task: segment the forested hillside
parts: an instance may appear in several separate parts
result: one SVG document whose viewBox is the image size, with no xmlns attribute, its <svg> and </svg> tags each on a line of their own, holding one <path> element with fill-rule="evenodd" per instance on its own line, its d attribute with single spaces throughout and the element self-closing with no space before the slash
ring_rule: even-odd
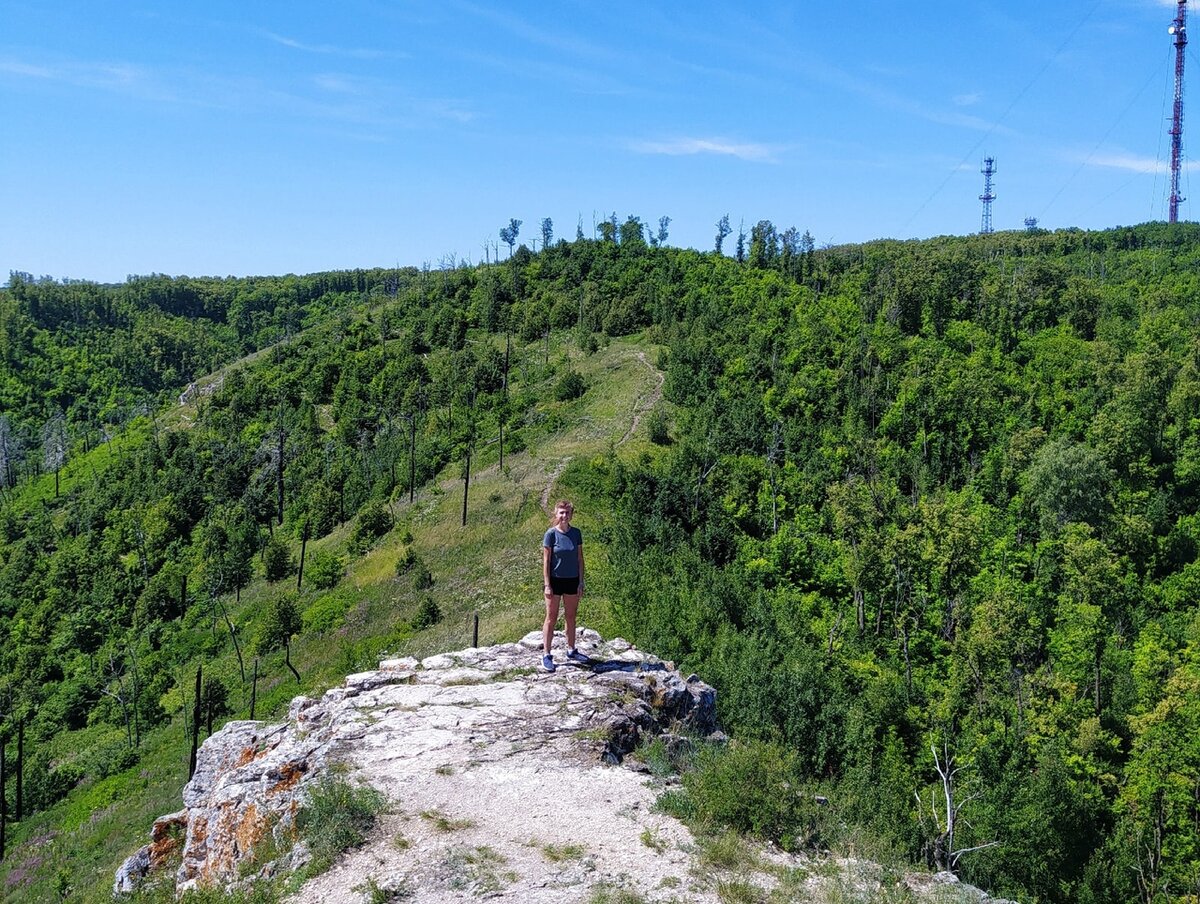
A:
<svg viewBox="0 0 1200 904">
<path fill-rule="evenodd" d="M 412 282 L 417 271 L 373 270 L 271 278 L 213 280 L 153 276 L 135 277 L 118 286 L 13 273 L 0 296 L 0 475 L 7 485 L 49 463 L 50 470 L 73 446 L 89 447 L 132 417 L 155 409 L 166 393 L 177 392 L 192 380 L 241 355 L 291 336 L 303 328 L 371 297 L 396 296 L 400 286 Z"/>
<path fill-rule="evenodd" d="M 794 846 L 861 840 L 1029 901 L 1154 901 L 1200 892 L 1200 516 L 1200 227 L 1151 225 L 1103 232 L 1012 233 L 819 249 L 763 220 L 731 257 L 669 248 L 632 217 L 593 240 L 551 243 L 494 265 L 246 280 L 139 278 L 111 287 L 14 277 L 0 297 L 0 431 L 6 463 L 0 526 L 0 715 L 9 765 L 23 744 L 24 818 L 69 795 L 107 808 L 133 783 L 156 733 L 183 733 L 195 664 L 223 655 L 229 667 L 202 692 L 209 720 L 247 713 L 252 655 L 277 652 L 269 708 L 286 700 L 292 638 L 332 636 L 353 603 L 341 584 L 347 563 L 390 532 L 404 502 L 434 476 L 459 479 L 567 426 L 564 413 L 588 385 L 572 365 L 614 337 L 642 333 L 658 347 L 670 414 L 652 417 L 653 451 L 578 459 L 563 475 L 598 519 L 590 538 L 612 560 L 597 591 L 629 638 L 717 686 L 723 722 L 742 743 L 697 772 L 673 805 Z M 350 670 L 440 617 L 429 605 L 389 633 L 355 637 L 339 661 Z M 210 380 L 181 413 L 150 419 L 161 396 L 258 348 L 264 352 Z M 417 601 L 429 575 L 407 537 L 396 569 Z M 297 559 L 306 540 L 319 544 L 296 593 Z"/>
<path fill-rule="evenodd" d="M 605 463 L 593 469 L 616 509 L 612 530 L 616 606 L 639 643 L 683 661 L 720 689 L 722 712 L 734 735 L 764 739 L 755 768 L 781 783 L 762 814 L 733 814 L 744 825 L 785 840 L 818 840 L 832 823 L 783 786 L 828 794 L 842 817 L 911 856 L 953 868 L 990 891 L 1045 901 L 1173 900 L 1200 892 L 1200 609 L 1200 496 L 1200 229 L 1148 226 L 1100 233 L 1013 234 L 828 249 L 798 283 L 776 269 L 694 256 L 657 322 L 668 351 L 666 396 L 679 406 L 676 448 L 656 465 Z M 949 835 L 946 794 L 958 817 Z"/>
</svg>

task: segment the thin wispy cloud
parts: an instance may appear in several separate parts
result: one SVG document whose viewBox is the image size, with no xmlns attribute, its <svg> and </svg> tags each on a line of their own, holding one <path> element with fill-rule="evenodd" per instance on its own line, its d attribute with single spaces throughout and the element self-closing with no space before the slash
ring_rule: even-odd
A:
<svg viewBox="0 0 1200 904">
<path fill-rule="evenodd" d="M 365 88 L 359 81 L 351 77 L 335 74 L 320 74 L 313 77 L 313 84 L 323 91 L 337 94 L 358 95 L 365 93 Z"/>
<path fill-rule="evenodd" d="M 414 106 L 421 112 L 438 119 L 464 124 L 475 120 L 478 114 L 467 106 L 459 102 L 451 100 L 435 100 L 420 101 Z"/>
<path fill-rule="evenodd" d="M 329 44 L 311 44 L 269 31 L 264 33 L 265 37 L 276 43 L 289 48 L 311 54 L 341 56 L 359 59 L 377 59 L 386 55 L 382 51 L 366 48 L 343 47 Z"/>
<path fill-rule="evenodd" d="M 607 48 L 578 38 L 565 32 L 557 32 L 535 25 L 524 19 L 510 13 L 464 1 L 455 5 L 469 14 L 506 30 L 513 36 L 537 45 L 563 53 L 575 58 L 611 61 L 617 59 L 617 55 Z"/>
<path fill-rule="evenodd" d="M 632 149 L 640 153 L 673 156 L 705 155 L 728 156 L 751 162 L 776 162 L 777 148 L 767 144 L 747 142 L 739 142 L 716 138 L 691 138 L 685 137 L 663 141 L 638 141 L 631 144 Z"/>
<path fill-rule="evenodd" d="M 320 91 L 316 98 L 306 98 L 294 92 L 287 92 L 290 101 L 299 108 L 307 108 L 324 117 L 370 122 L 399 124 L 403 121 L 433 120 L 464 124 L 477 119 L 478 113 L 463 99 L 440 97 L 416 97 L 403 90 L 398 84 L 387 79 L 357 76 L 340 73 L 322 73 L 313 77 L 310 83 Z"/>
<path fill-rule="evenodd" d="M 301 80 L 189 70 L 163 70 L 122 62 L 91 62 L 79 60 L 42 61 L 0 56 L 0 78 L 18 78 L 32 83 L 57 83 L 87 92 L 103 92 L 140 101 L 225 110 L 235 115 L 255 116 L 262 110 L 290 117 L 296 124 L 339 123 L 366 128 L 384 137 L 395 130 L 465 124 L 476 119 L 479 113 L 461 98 L 414 95 L 395 81 L 327 71 Z"/>
<path fill-rule="evenodd" d="M 980 102 L 983 96 L 978 92 L 973 92 L 955 95 L 952 99 L 953 104 L 960 107 L 972 106 Z"/>
<path fill-rule="evenodd" d="M 521 79 L 531 78 L 535 83 L 553 82 L 578 94 L 594 96 L 618 96 L 625 97 L 645 93 L 644 89 L 619 79 L 602 70 L 585 66 L 555 63 L 544 59 L 530 59 L 498 55 L 492 53 L 456 52 L 454 58 L 458 61 L 475 66 L 485 66 Z"/>
<path fill-rule="evenodd" d="M 42 66 L 38 66 L 8 59 L 0 59 L 0 72 L 30 78 L 51 79 L 55 78 L 55 70 Z"/>
<path fill-rule="evenodd" d="M 36 63 L 9 57 L 0 59 L 0 72 L 21 77 L 62 83 L 76 87 L 105 90 L 169 100 L 170 93 L 150 69 L 125 62 L 97 62 L 74 60 L 61 60 L 50 63 Z"/>
<path fill-rule="evenodd" d="M 1085 165 L 1096 166 L 1121 170 L 1129 172 L 1147 175 L 1161 175 L 1166 173 L 1168 169 L 1168 161 L 1155 158 L 1127 153 L 1117 153 L 1093 155 L 1085 161 Z M 1200 169 L 1200 161 L 1184 161 L 1181 168 L 1190 172 Z"/>
</svg>

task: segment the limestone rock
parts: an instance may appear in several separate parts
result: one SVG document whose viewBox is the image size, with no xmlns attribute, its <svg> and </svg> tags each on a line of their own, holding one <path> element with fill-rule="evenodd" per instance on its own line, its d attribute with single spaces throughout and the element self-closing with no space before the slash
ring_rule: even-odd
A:
<svg viewBox="0 0 1200 904">
<path fill-rule="evenodd" d="M 178 892 L 198 886 L 233 886 L 245 878 L 298 867 L 305 854 L 292 852 L 285 862 L 263 860 L 292 848 L 294 819 L 310 783 L 329 773 L 334 764 L 371 783 L 392 800 L 411 797 L 414 783 L 436 783 L 439 776 L 459 771 L 504 774 L 620 763 L 644 736 L 675 728 L 703 736 L 715 730 L 715 691 L 693 675 L 685 679 L 662 662 L 618 639 L 607 644 L 589 630 L 580 637 L 580 648 L 594 658 L 590 668 L 565 661 L 554 675 L 540 670 L 541 635 L 534 632 L 516 643 L 431 656 L 419 662 L 411 658 L 386 660 L 378 670 L 352 675 L 317 699 L 298 697 L 290 705 L 286 724 L 232 721 L 205 741 L 199 751 L 196 773 L 183 791 L 184 811 L 156 821 L 152 844 L 133 855 L 118 871 L 114 891 L 128 892 L 176 853 L 164 843 L 169 836 L 183 849 L 175 880 Z"/>
</svg>

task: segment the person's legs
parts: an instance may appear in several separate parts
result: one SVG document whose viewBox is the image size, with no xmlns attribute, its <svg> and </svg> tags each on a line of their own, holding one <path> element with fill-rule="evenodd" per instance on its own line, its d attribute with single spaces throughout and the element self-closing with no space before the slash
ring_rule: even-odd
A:
<svg viewBox="0 0 1200 904">
<path fill-rule="evenodd" d="M 562 595 L 567 643 L 569 650 L 574 650 L 576 646 L 576 626 L 577 614 L 580 597 L 578 593 L 571 595 Z"/>
<path fill-rule="evenodd" d="M 559 608 L 558 597 L 552 594 L 545 598 L 546 604 L 545 618 L 543 628 L 544 655 L 549 655 L 551 651 L 555 626 L 557 621 Z M 572 632 L 574 622 L 572 617 Z"/>
</svg>

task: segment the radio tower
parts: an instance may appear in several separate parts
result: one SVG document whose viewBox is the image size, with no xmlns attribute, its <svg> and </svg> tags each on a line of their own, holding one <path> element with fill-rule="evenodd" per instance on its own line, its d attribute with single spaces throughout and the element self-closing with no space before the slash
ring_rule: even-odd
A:
<svg viewBox="0 0 1200 904">
<path fill-rule="evenodd" d="M 993 232 L 991 212 L 991 204 L 995 197 L 993 191 L 992 178 L 995 172 L 994 158 L 986 157 L 981 171 L 984 176 L 984 193 L 978 197 L 983 202 L 981 228 L 980 234 L 989 234 Z M 1181 4 L 1187 0 L 1180 0 Z"/>
<path fill-rule="evenodd" d="M 1176 223 L 1178 218 L 1178 205 L 1184 198 L 1180 195 L 1179 176 L 1180 178 L 1183 109 L 1183 85 L 1185 50 L 1187 44 L 1186 25 L 1187 0 L 1177 0 L 1177 15 L 1168 32 L 1173 35 L 1176 53 L 1174 79 L 1174 95 L 1172 127 L 1170 131 L 1171 139 L 1171 156 L 1170 160 L 1171 190 L 1169 202 L 1169 223 Z"/>
</svg>

